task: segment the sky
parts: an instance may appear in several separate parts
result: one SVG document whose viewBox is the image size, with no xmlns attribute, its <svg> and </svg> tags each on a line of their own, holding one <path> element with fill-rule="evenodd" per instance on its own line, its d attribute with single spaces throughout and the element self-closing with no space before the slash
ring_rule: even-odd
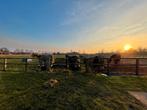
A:
<svg viewBox="0 0 147 110">
<path fill-rule="evenodd" d="M 61 52 L 74 51 L 90 53 L 93 53 L 101 51 L 110 51 L 121 50 L 125 44 L 130 44 L 134 48 L 147 48 L 147 0 L 0 0 L 0 47 L 5 47 L 13 49 L 15 48 L 30 49 L 45 51 L 55 52 L 59 51 Z"/>
</svg>

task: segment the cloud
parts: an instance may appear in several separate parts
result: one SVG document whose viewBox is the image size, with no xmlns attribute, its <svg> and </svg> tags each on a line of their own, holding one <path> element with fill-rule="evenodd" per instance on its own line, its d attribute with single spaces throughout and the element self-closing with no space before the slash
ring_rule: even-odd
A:
<svg viewBox="0 0 147 110">
<path fill-rule="evenodd" d="M 77 0 L 79 1 L 75 1 L 73 4 L 73 8 L 67 12 L 67 17 L 63 23 L 61 24 L 64 25 L 71 25 L 75 23 L 79 23 L 83 21 L 83 20 L 87 20 L 91 18 L 91 17 L 95 15 L 93 14 L 99 12 L 97 11 L 103 8 L 103 3 L 100 3 L 96 4 L 96 1 L 98 0 Z"/>
<path fill-rule="evenodd" d="M 133 0 L 108 0 L 110 1 L 105 0 L 101 1 L 102 0 L 78 0 L 74 2 L 71 9 L 69 10 L 68 10 L 67 14 L 67 18 L 65 20 L 62 24 L 63 25 L 71 25 L 79 23 L 81 24 L 81 22 L 89 21 L 90 22 L 97 20 L 103 19 L 103 17 L 107 16 L 111 16 L 112 12 L 114 12 L 114 13 L 121 9 L 122 7 L 131 1 Z"/>
<path fill-rule="evenodd" d="M 76 43 L 75 48 L 81 47 L 80 48 L 82 49 L 95 48 L 96 50 L 104 48 L 109 48 L 109 46 L 111 46 L 106 44 L 111 42 L 113 48 L 116 42 L 113 41 L 119 41 L 116 39 L 122 39 L 126 36 L 131 36 L 133 39 L 133 35 L 134 37 L 139 39 L 140 34 L 144 33 L 145 36 L 147 33 L 146 28 L 147 30 L 147 12 L 146 14 L 147 6 L 147 1 L 143 0 L 142 1 L 138 0 L 117 0 L 119 1 L 114 0 L 110 0 L 111 2 L 106 1 L 98 3 L 94 1 L 85 1 L 80 1 L 75 7 L 73 12 L 72 17 L 70 17 L 66 20 L 68 25 L 71 25 L 79 29 L 78 31 L 74 33 L 74 37 L 75 39 L 71 44 L 71 45 Z M 137 38 L 136 34 L 137 35 L 139 36 Z M 146 44 L 141 44 L 144 45 Z"/>
<path fill-rule="evenodd" d="M 109 50 L 110 49 L 117 49 L 121 47 L 115 45 L 118 44 L 122 44 L 119 42 L 123 41 L 123 43 L 130 41 L 125 39 L 130 39 L 132 42 L 132 38 L 133 39 L 137 39 L 139 43 L 140 39 L 145 39 L 145 38 L 147 34 L 147 12 L 146 14 L 147 6 L 147 0 L 74 0 L 76 1 L 72 1 L 68 9 L 64 12 L 64 16 L 66 12 L 65 20 L 61 21 L 60 28 L 57 28 L 57 30 L 60 29 L 59 33 L 55 33 L 54 36 L 58 36 L 60 37 L 51 38 L 51 37 L 45 40 L 40 39 L 36 42 L 35 40 L 29 41 L 29 39 L 10 39 L 10 37 L 4 38 L 5 37 L 0 37 L 0 44 L 12 47 L 31 48 L 37 48 L 41 49 L 50 50 L 49 49 L 58 51 L 77 50 L 85 50 L 94 52 L 103 49 Z M 142 45 L 141 44 L 137 43 L 137 40 L 136 41 L 135 41 L 138 46 Z M 144 45 L 145 45 L 143 41 L 141 41 L 143 46 Z"/>
</svg>

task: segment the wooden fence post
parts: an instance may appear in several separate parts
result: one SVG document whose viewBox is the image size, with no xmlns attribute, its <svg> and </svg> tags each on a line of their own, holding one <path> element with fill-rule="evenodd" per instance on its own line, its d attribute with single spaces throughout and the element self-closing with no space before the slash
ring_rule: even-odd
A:
<svg viewBox="0 0 147 110">
<path fill-rule="evenodd" d="M 139 59 L 136 59 L 136 75 L 139 75 Z"/>
<path fill-rule="evenodd" d="M 109 59 L 107 59 L 107 74 L 110 75 L 110 70 Z"/>
<path fill-rule="evenodd" d="M 25 72 L 27 72 L 28 64 L 28 59 L 26 57 L 25 62 Z"/>
<path fill-rule="evenodd" d="M 3 67 L 3 71 L 6 71 L 7 65 L 7 58 L 4 58 L 4 62 L 3 65 L 4 63 Z"/>
</svg>

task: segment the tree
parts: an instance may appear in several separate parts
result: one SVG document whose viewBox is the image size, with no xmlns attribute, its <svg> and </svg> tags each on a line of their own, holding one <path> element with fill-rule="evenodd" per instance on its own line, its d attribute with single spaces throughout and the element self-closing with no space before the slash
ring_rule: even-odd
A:
<svg viewBox="0 0 147 110">
<path fill-rule="evenodd" d="M 8 54 L 10 51 L 5 47 L 1 48 L 0 49 L 0 53 L 4 54 Z"/>
</svg>

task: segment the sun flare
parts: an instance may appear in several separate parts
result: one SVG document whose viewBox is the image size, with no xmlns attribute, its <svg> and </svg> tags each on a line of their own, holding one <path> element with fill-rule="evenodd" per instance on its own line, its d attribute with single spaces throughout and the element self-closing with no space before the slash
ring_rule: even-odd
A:
<svg viewBox="0 0 147 110">
<path fill-rule="evenodd" d="M 124 50 L 127 51 L 131 49 L 133 47 L 129 44 L 125 44 L 127 45 L 124 45 Z"/>
</svg>

